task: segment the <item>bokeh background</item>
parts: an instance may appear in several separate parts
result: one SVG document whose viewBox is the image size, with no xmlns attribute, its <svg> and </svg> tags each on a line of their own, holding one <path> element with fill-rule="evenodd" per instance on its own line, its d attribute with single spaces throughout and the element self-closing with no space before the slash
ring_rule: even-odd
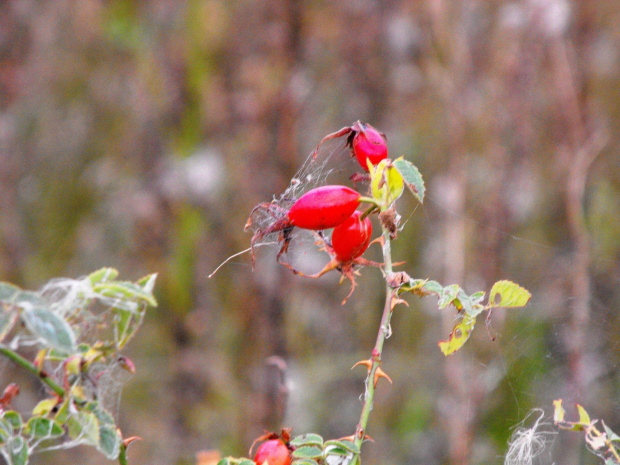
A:
<svg viewBox="0 0 620 465">
<path fill-rule="evenodd" d="M 435 344 L 449 333 L 455 313 L 437 311 L 435 299 L 410 299 L 410 307 L 397 309 L 383 362 L 395 385 L 380 385 L 367 432 L 377 441 L 364 446 L 364 464 L 502 464 L 512 428 L 539 406 L 550 419 L 552 399 L 563 398 L 571 416 L 573 401 L 620 431 L 620 138 L 620 2 L 604 0 L 422 1 L 178 0 L 13 0 L 0 2 L 0 278 L 34 290 L 55 276 L 78 277 L 103 266 L 115 266 L 127 280 L 159 272 L 156 294 L 160 303 L 127 350 L 138 370 L 125 386 L 118 415 L 123 434 L 143 437 L 129 449 L 132 464 L 194 464 L 196 451 L 214 449 L 225 455 L 245 456 L 252 440 L 266 430 L 292 426 L 294 435 L 312 431 L 333 438 L 353 434 L 360 414 L 364 372 L 348 368 L 370 354 L 383 302 L 381 275 L 374 269 L 363 270 L 356 292 L 344 308 L 339 303 L 349 290 L 333 276 L 310 282 L 294 276 L 261 249 L 254 274 L 247 254 L 234 259 L 210 279 L 206 278 L 222 260 L 250 245 L 243 226 L 252 207 L 283 191 L 298 168 L 324 135 L 362 119 L 387 133 L 391 155 L 404 155 L 421 169 L 429 191 L 423 207 L 405 198 L 398 205 L 407 225 L 393 247 L 411 276 L 461 284 L 470 292 L 488 288 L 498 279 L 512 279 L 534 294 L 528 308 L 493 313 L 493 343 L 481 323 L 463 351 L 445 360 Z M 542 463 L 595 463 L 578 434 L 564 432 L 540 457 Z M 86 447 L 34 456 L 33 463 L 108 463 L 95 451 Z M 9 362 L 0 362 L 3 387 L 15 373 Z M 33 396 L 42 391 L 31 382 Z"/>
</svg>

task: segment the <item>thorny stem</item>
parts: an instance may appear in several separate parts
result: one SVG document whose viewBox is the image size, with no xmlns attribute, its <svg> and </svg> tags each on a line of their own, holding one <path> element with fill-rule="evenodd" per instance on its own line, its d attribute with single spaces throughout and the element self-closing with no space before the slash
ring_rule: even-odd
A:
<svg viewBox="0 0 620 465">
<path fill-rule="evenodd" d="M 32 373 L 36 376 L 59 396 L 64 397 L 65 393 L 64 389 L 43 372 L 38 369 L 34 364 L 20 355 L 5 346 L 0 345 L 0 354 L 4 355 L 18 365 L 24 368 Z"/>
<path fill-rule="evenodd" d="M 362 410 L 359 423 L 356 431 L 354 444 L 359 448 L 364 440 L 366 427 L 373 405 L 375 390 L 375 374 L 380 365 L 383 347 L 386 338 L 389 333 L 389 328 L 392 311 L 392 301 L 395 291 L 390 287 L 388 277 L 393 273 L 392 266 L 390 235 L 388 230 L 382 225 L 384 242 L 383 249 L 384 267 L 386 279 L 386 294 L 384 307 L 375 345 L 370 359 L 371 363 L 368 375 L 365 382 L 365 392 Z"/>
</svg>

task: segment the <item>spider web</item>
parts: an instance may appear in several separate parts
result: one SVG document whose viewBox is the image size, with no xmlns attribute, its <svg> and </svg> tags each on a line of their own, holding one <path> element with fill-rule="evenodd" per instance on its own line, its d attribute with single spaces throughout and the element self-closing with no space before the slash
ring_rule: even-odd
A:
<svg viewBox="0 0 620 465">
<path fill-rule="evenodd" d="M 305 193 L 319 186 L 336 184 L 350 186 L 363 193 L 368 184 L 358 176 L 366 174 L 359 165 L 346 144 L 346 136 L 337 139 L 325 141 L 316 151 L 309 154 L 283 193 L 274 196 L 271 202 L 262 204 L 252 211 L 246 228 L 254 234 L 269 230 L 272 225 L 285 217 L 292 205 Z M 327 255 L 319 253 L 317 249 L 322 239 L 329 239 L 329 231 L 317 232 L 295 228 L 290 232 L 288 248 L 281 253 L 281 260 L 302 272 L 309 273 L 318 271 L 326 261 Z M 266 234 L 254 243 L 254 248 L 268 247 L 279 251 L 282 245 L 281 230 Z M 351 177 L 357 175 L 360 180 L 352 181 Z"/>
</svg>

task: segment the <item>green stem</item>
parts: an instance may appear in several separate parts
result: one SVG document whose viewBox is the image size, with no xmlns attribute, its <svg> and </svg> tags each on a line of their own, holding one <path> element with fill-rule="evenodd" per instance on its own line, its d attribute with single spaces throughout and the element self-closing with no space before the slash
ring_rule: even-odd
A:
<svg viewBox="0 0 620 465">
<path fill-rule="evenodd" d="M 365 392 L 362 410 L 359 423 L 355 435 L 355 443 L 360 448 L 364 438 L 367 424 L 373 405 L 375 390 L 375 374 L 380 365 L 384 342 L 390 331 L 390 321 L 392 313 L 392 300 L 395 292 L 388 283 L 388 278 L 392 273 L 391 245 L 389 231 L 382 226 L 384 242 L 383 249 L 384 266 L 386 278 L 386 294 L 383 312 L 380 325 L 378 332 L 376 342 L 370 360 L 369 372 L 365 382 Z"/>
<path fill-rule="evenodd" d="M 34 374 L 36 376 L 59 396 L 64 397 L 65 393 L 64 389 L 54 381 L 46 374 L 38 369 L 33 363 L 23 357 L 10 349 L 0 344 L 0 354 L 4 355 L 18 365 Z"/>
<path fill-rule="evenodd" d="M 374 206 L 378 208 L 381 206 L 377 201 L 377 200 L 371 197 L 362 196 L 359 198 L 359 202 L 362 203 L 369 203 Z"/>
</svg>

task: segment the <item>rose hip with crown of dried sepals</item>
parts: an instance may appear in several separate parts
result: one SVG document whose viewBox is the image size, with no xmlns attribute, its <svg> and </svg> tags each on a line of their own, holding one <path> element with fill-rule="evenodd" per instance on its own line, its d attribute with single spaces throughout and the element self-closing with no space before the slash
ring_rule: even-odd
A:
<svg viewBox="0 0 620 465">
<path fill-rule="evenodd" d="M 341 129 L 324 137 L 317 146 L 313 152 L 313 157 L 316 158 L 320 147 L 324 142 L 328 140 L 346 136 L 346 143 L 351 148 L 352 156 L 355 156 L 362 168 L 368 172 L 368 160 L 371 164 L 375 165 L 388 156 L 388 152 L 385 135 L 369 124 L 358 120 L 352 125 Z M 361 176 L 354 174 L 352 179 L 356 178 Z"/>
<path fill-rule="evenodd" d="M 359 129 L 355 131 L 350 143 L 354 154 L 358 162 L 364 170 L 368 171 L 367 160 L 373 165 L 378 164 L 381 160 L 386 159 L 388 155 L 388 151 L 384 135 L 369 124 L 357 123 Z"/>
<path fill-rule="evenodd" d="M 257 450 L 254 461 L 257 465 L 290 465 L 291 461 L 291 452 L 285 443 L 280 439 L 271 439 L 261 444 Z"/>
<path fill-rule="evenodd" d="M 372 224 L 368 217 L 361 219 L 362 215 L 362 211 L 355 211 L 347 220 L 334 228 L 331 239 L 336 258 L 342 262 L 348 262 L 362 255 L 368 247 L 372 233 Z"/>
</svg>

